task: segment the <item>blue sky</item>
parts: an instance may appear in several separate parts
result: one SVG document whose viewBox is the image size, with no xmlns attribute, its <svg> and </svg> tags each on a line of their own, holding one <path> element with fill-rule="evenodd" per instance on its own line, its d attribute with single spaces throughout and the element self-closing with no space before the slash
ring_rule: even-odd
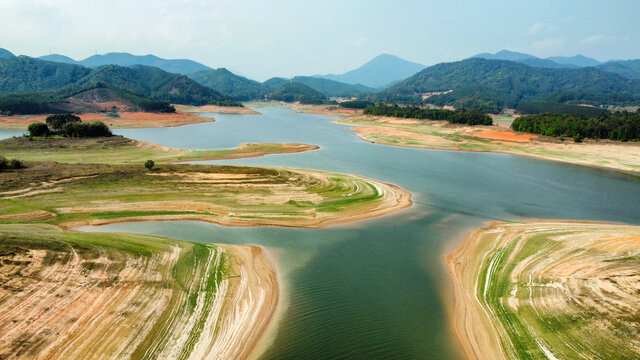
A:
<svg viewBox="0 0 640 360">
<path fill-rule="evenodd" d="M 340 73 L 353 69 L 381 53 L 389 53 L 426 65 L 462 59 L 481 52 L 493 52 L 504 49 L 530 53 L 541 57 L 582 54 L 599 60 L 640 58 L 640 1 L 633 0 L 477 1 L 467 0 L 435 1 L 359 1 L 222 0 L 218 1 L 194 0 L 1 0 L 2 26 L 0 30 L 0 46 L 18 54 L 38 56 L 54 52 L 82 59 L 94 54 L 118 51 L 145 54 L 151 53 L 168 58 L 189 58 L 213 67 L 224 67 L 258 80 L 264 80 L 272 76 L 310 75 L 322 73 Z"/>
</svg>

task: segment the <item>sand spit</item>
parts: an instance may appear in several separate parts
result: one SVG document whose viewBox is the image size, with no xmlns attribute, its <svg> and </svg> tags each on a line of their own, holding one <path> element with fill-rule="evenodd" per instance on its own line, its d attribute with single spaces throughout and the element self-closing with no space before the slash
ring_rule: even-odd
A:
<svg viewBox="0 0 640 360">
<path fill-rule="evenodd" d="M 337 124 L 353 125 L 358 137 L 363 140 L 386 145 L 460 151 L 503 153 L 582 165 L 636 173 L 640 172 L 640 144 L 636 142 L 617 142 L 606 140 L 585 140 L 581 143 L 576 143 L 571 140 L 561 141 L 557 139 L 515 132 L 503 126 L 478 126 L 456 125 L 443 121 L 434 121 L 362 115 L 336 120 Z"/>
<path fill-rule="evenodd" d="M 518 223 L 493 222 L 486 228 L 473 230 L 453 253 L 445 257 L 454 282 L 455 305 L 453 312 L 453 327 L 468 359 L 517 359 L 527 356 L 552 359 L 577 358 L 595 359 L 636 358 L 640 356 L 640 336 L 637 330 L 640 305 L 640 274 L 640 227 L 615 224 L 595 223 L 555 220 L 543 220 Z"/>
<path fill-rule="evenodd" d="M 123 359 L 136 358 L 245 359 L 272 317 L 278 300 L 278 288 L 275 271 L 262 248 L 251 246 L 215 246 L 189 243 L 129 234 L 89 234 L 61 232 L 52 226 L 4 225 L 0 230 L 0 280 L 0 358 L 23 359 Z"/>
</svg>

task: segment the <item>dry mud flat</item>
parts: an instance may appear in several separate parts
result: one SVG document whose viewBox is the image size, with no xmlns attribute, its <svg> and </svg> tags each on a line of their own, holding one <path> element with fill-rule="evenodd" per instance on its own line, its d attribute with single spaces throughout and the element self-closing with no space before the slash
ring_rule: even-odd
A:
<svg viewBox="0 0 640 360">
<path fill-rule="evenodd" d="M 275 271 L 261 248 L 250 246 L 216 246 L 174 241 L 162 238 L 127 234 L 87 234 L 62 232 L 51 226 L 2 225 L 0 233 L 0 358 L 23 359 L 124 359 L 128 358 L 239 359 L 246 358 L 271 318 L 279 299 Z"/>
<path fill-rule="evenodd" d="M 469 359 L 640 359 L 640 227 L 614 224 L 546 220 L 517 223 L 490 222 L 489 227 L 474 230 L 455 251 L 446 258 L 454 282 L 455 302 L 453 321 L 454 329 Z"/>
</svg>

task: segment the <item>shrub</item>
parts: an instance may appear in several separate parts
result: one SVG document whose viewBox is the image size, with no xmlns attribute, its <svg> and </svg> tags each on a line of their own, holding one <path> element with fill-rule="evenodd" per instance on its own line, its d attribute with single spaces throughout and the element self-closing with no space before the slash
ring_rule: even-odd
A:
<svg viewBox="0 0 640 360">
<path fill-rule="evenodd" d="M 11 159 L 9 162 L 9 167 L 15 169 L 20 169 L 24 167 L 24 165 L 22 161 L 17 159 Z"/>
<path fill-rule="evenodd" d="M 28 127 L 28 131 L 30 136 L 36 137 L 40 137 L 49 135 L 49 129 L 47 125 L 43 123 L 36 121 L 37 122 L 32 122 Z"/>
<path fill-rule="evenodd" d="M 100 121 L 92 121 L 94 122 L 87 123 L 71 122 L 65 123 L 61 130 L 62 134 L 68 137 L 79 138 L 98 137 L 102 137 L 113 136 L 107 125 Z"/>
<path fill-rule="evenodd" d="M 6 170 L 9 169 L 20 169 L 25 167 L 23 162 L 21 160 L 15 159 L 7 160 L 4 156 L 0 156 L 0 171 Z"/>
<path fill-rule="evenodd" d="M 80 123 L 81 121 L 80 117 L 76 116 L 72 114 L 55 114 L 47 117 L 46 120 L 46 124 L 53 130 L 57 132 L 62 130 L 64 125 L 68 123 Z"/>
<path fill-rule="evenodd" d="M 144 163 L 144 167 L 149 170 L 152 170 L 155 165 L 155 162 L 152 160 L 148 160 Z"/>
</svg>

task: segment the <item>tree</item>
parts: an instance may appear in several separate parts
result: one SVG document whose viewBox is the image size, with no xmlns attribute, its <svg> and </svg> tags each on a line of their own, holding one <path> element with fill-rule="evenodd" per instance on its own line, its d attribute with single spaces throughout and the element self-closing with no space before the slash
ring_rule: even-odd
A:
<svg viewBox="0 0 640 360">
<path fill-rule="evenodd" d="M 32 122 L 28 127 L 28 131 L 30 136 L 35 137 L 40 137 L 49 135 L 49 129 L 47 125 L 43 123 L 36 121 L 37 122 Z"/>
<path fill-rule="evenodd" d="M 77 123 L 81 122 L 80 117 L 68 113 L 66 114 L 57 114 L 51 115 L 46 118 L 46 123 L 50 128 L 56 132 L 62 131 L 63 126 L 68 123 Z"/>
<path fill-rule="evenodd" d="M 144 163 L 144 167 L 149 170 L 152 170 L 155 165 L 155 162 L 152 160 L 148 160 Z"/>
</svg>

